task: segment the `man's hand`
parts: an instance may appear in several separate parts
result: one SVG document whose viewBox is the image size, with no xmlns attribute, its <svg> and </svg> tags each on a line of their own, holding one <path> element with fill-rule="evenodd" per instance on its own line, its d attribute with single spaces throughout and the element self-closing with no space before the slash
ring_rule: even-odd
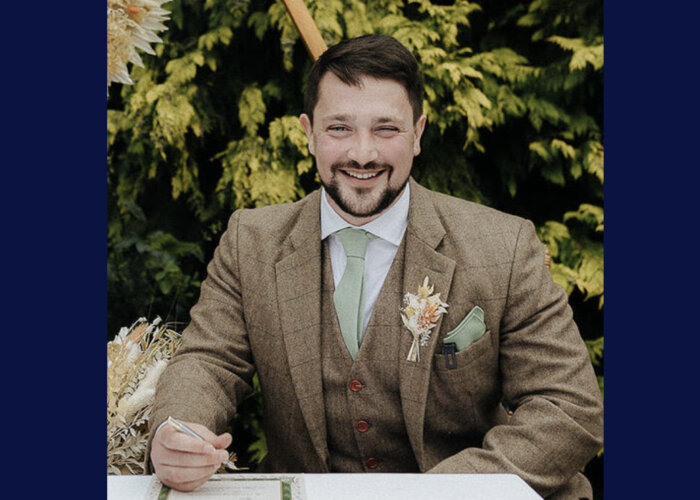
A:
<svg viewBox="0 0 700 500">
<path fill-rule="evenodd" d="M 150 457 L 157 477 L 164 484 L 179 491 L 192 491 L 207 481 L 219 468 L 222 462 L 228 459 L 229 455 L 225 448 L 231 444 L 232 440 L 231 434 L 225 433 L 218 436 L 202 425 L 194 423 L 184 422 L 187 426 L 206 439 L 202 441 L 178 431 L 173 426 L 165 424 L 158 429 L 153 439 Z"/>
</svg>

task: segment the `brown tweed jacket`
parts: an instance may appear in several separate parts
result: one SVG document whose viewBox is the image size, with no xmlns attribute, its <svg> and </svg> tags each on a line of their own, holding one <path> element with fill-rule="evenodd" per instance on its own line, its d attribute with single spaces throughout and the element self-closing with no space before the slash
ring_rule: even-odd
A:
<svg viewBox="0 0 700 500">
<path fill-rule="evenodd" d="M 591 497 L 589 483 L 577 472 L 602 446 L 602 402 L 594 373 L 563 290 L 553 282 L 544 262 L 544 247 L 537 239 L 532 222 L 475 204 L 429 191 L 411 180 L 411 196 L 402 279 L 387 280 L 370 322 L 401 325 L 399 306 L 406 290 L 414 294 L 426 275 L 449 307 L 421 351 L 419 364 L 405 360 L 412 340 L 407 330 L 397 358 L 403 419 L 420 471 L 447 473 L 516 473 L 542 495 L 563 498 Z M 208 268 L 208 278 L 202 283 L 200 299 L 191 312 L 191 323 L 183 333 L 183 344 L 159 381 L 150 423 L 152 430 L 170 415 L 186 421 L 199 422 L 220 433 L 234 415 L 238 404 L 251 390 L 251 377 L 257 369 L 262 389 L 268 453 L 262 469 L 277 472 L 328 472 L 328 453 L 320 358 L 321 286 L 320 190 L 296 203 L 235 212 Z M 456 355 L 457 369 L 447 370 L 438 347 L 444 337 L 477 305 L 483 309 L 488 333 Z"/>
</svg>

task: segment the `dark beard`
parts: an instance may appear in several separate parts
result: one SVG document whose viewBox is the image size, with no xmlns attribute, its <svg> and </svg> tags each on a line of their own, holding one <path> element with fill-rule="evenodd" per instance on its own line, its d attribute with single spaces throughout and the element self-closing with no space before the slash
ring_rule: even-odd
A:
<svg viewBox="0 0 700 500">
<path fill-rule="evenodd" d="M 327 193 L 340 209 L 346 213 L 358 218 L 370 217 L 379 214 L 394 202 L 394 201 L 403 190 L 408 181 L 408 177 L 398 188 L 394 189 L 387 187 L 376 205 L 368 208 L 366 211 L 359 211 L 354 209 L 343 200 L 337 182 L 335 182 L 336 176 L 346 175 L 339 171 L 341 168 L 348 168 L 370 170 L 378 168 L 383 168 L 387 177 L 387 181 L 389 181 L 393 172 L 393 168 L 390 164 L 370 162 L 361 167 L 357 162 L 336 162 L 331 167 L 332 177 L 330 183 L 322 183 Z M 364 190 L 358 190 L 360 196 Z"/>
</svg>

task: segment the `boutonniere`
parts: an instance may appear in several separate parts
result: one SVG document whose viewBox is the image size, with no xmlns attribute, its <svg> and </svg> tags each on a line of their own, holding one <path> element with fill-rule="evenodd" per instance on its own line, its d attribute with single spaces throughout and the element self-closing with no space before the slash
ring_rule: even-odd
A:
<svg viewBox="0 0 700 500">
<path fill-rule="evenodd" d="M 400 307 L 401 316 L 404 324 L 411 333 L 413 337 L 413 341 L 407 357 L 407 361 L 420 362 L 419 346 L 425 346 L 430 338 L 431 329 L 436 325 L 441 315 L 447 311 L 448 304 L 440 301 L 440 292 L 432 295 L 434 288 L 428 284 L 428 276 L 426 276 L 422 286 L 419 287 L 417 294 L 406 293 L 403 300 L 403 307 Z"/>
</svg>

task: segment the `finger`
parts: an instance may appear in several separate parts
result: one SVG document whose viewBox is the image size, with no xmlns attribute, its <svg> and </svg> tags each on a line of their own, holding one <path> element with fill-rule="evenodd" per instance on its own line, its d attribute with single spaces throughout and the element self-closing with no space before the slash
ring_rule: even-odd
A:
<svg viewBox="0 0 700 500">
<path fill-rule="evenodd" d="M 224 450 L 217 450 L 212 453 L 203 454 L 195 453 L 188 453 L 179 451 L 175 451 L 165 448 L 157 454 L 158 463 L 169 466 L 186 467 L 201 467 L 220 466 L 222 462 L 228 460 L 229 456 L 228 452 Z"/>
<path fill-rule="evenodd" d="M 164 428 L 162 433 L 158 432 L 154 439 L 165 448 L 174 451 L 179 451 L 189 453 L 212 453 L 215 449 L 213 445 L 207 441 L 202 441 L 193 437 L 173 429 L 166 433 Z"/>
<path fill-rule="evenodd" d="M 207 441 L 211 442 L 217 437 L 215 433 L 205 426 L 197 423 L 186 422 L 185 424 L 202 437 Z"/>
<path fill-rule="evenodd" d="M 156 469 L 157 477 L 165 484 L 179 490 L 191 490 L 204 483 L 218 470 L 218 466 L 190 468 L 191 467 L 176 467 L 164 465 Z"/>
<path fill-rule="evenodd" d="M 217 450 L 221 450 L 227 448 L 232 442 L 232 435 L 229 433 L 224 433 L 218 436 L 217 436 L 211 441 L 210 441 Z"/>
</svg>

